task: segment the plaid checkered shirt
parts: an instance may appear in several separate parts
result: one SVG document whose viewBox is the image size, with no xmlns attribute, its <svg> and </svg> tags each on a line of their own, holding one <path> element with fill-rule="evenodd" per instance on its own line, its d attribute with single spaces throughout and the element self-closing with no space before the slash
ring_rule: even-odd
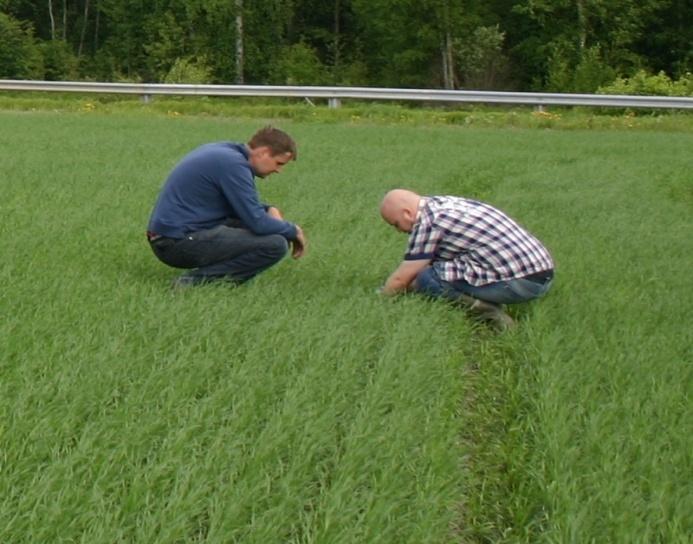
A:
<svg viewBox="0 0 693 544">
<path fill-rule="evenodd" d="M 405 260 L 431 259 L 433 268 L 442 280 L 451 282 L 461 280 L 475 286 L 480 286 L 495 282 L 510 280 L 553 269 L 554 264 L 548 251 L 538 240 L 505 214 L 489 205 L 481 202 L 454 196 L 431 196 L 421 198 L 416 218 L 409 239 Z"/>
</svg>

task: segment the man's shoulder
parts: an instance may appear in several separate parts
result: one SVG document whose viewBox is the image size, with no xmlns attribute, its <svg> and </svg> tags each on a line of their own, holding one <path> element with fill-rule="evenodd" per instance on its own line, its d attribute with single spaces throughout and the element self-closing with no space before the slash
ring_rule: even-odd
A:
<svg viewBox="0 0 693 544">
<path fill-rule="evenodd" d="M 247 156 L 247 150 L 244 145 L 232 142 L 215 142 L 201 145 L 188 154 L 181 162 L 180 167 L 187 172 L 191 171 L 210 178 L 219 180 L 229 178 L 251 182 L 254 177 Z"/>
<path fill-rule="evenodd" d="M 203 144 L 191 152 L 191 156 L 207 157 L 211 157 L 224 162 L 246 164 L 248 159 L 248 151 L 244 144 L 227 141 L 222 141 Z"/>
<path fill-rule="evenodd" d="M 452 195 L 433 195 L 425 197 L 427 202 L 431 207 L 440 208 L 464 208 L 475 203 L 475 201 L 464 197 Z"/>
<path fill-rule="evenodd" d="M 425 198 L 424 207 L 424 211 L 433 218 L 439 217 L 462 216 L 467 214 L 475 206 L 476 202 L 462 197 L 447 195 L 441 195 L 439 196 L 431 196 Z"/>
</svg>

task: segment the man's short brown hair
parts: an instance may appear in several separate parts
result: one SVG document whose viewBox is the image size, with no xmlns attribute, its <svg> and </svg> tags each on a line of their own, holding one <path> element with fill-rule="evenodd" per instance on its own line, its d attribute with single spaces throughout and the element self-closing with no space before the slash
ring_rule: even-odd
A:
<svg viewBox="0 0 693 544">
<path fill-rule="evenodd" d="M 273 157 L 281 154 L 291 153 L 293 161 L 297 159 L 297 149 L 296 144 L 292 138 L 286 133 L 271 126 L 266 126 L 255 133 L 247 144 L 252 149 L 260 147 L 268 147 L 271 151 Z"/>
</svg>

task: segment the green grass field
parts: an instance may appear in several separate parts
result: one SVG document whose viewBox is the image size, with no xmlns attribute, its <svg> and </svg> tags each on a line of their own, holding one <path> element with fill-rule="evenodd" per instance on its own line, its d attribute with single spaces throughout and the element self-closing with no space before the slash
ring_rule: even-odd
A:
<svg viewBox="0 0 693 544">
<path fill-rule="evenodd" d="M 280 122 L 299 142 L 300 160 L 259 185 L 262 196 L 304 227 L 311 246 L 304 260 L 284 262 L 239 289 L 211 285 L 178 294 L 168 289 L 175 272 L 155 260 L 143 237 L 149 213 L 166 173 L 183 154 L 204 141 L 247 138 L 264 120 L 130 114 L 0 111 L 0 165 L 2 258 L 0 281 L 0 542 L 169 543 L 334 543 L 563 542 L 684 543 L 693 535 L 693 448 L 691 394 L 693 387 L 693 228 L 693 131 L 557 130 L 397 124 Z M 446 304 L 412 297 L 384 300 L 373 293 L 402 257 L 407 238 L 382 223 L 376 209 L 385 190 L 401 185 L 429 194 L 460 194 L 487 200 L 519 220 L 547 244 L 558 263 L 555 289 L 543 300 L 511 309 L 521 325 L 513 332 L 497 336 Z"/>
</svg>

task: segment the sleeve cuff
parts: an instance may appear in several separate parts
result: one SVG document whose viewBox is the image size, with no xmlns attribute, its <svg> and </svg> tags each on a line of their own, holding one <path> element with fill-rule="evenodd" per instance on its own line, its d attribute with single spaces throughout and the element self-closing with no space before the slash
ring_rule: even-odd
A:
<svg viewBox="0 0 693 544">
<path fill-rule="evenodd" d="M 432 260 L 435 254 L 431 253 L 418 253 L 416 254 L 407 254 L 403 257 L 405 261 L 420 260 Z"/>
</svg>

